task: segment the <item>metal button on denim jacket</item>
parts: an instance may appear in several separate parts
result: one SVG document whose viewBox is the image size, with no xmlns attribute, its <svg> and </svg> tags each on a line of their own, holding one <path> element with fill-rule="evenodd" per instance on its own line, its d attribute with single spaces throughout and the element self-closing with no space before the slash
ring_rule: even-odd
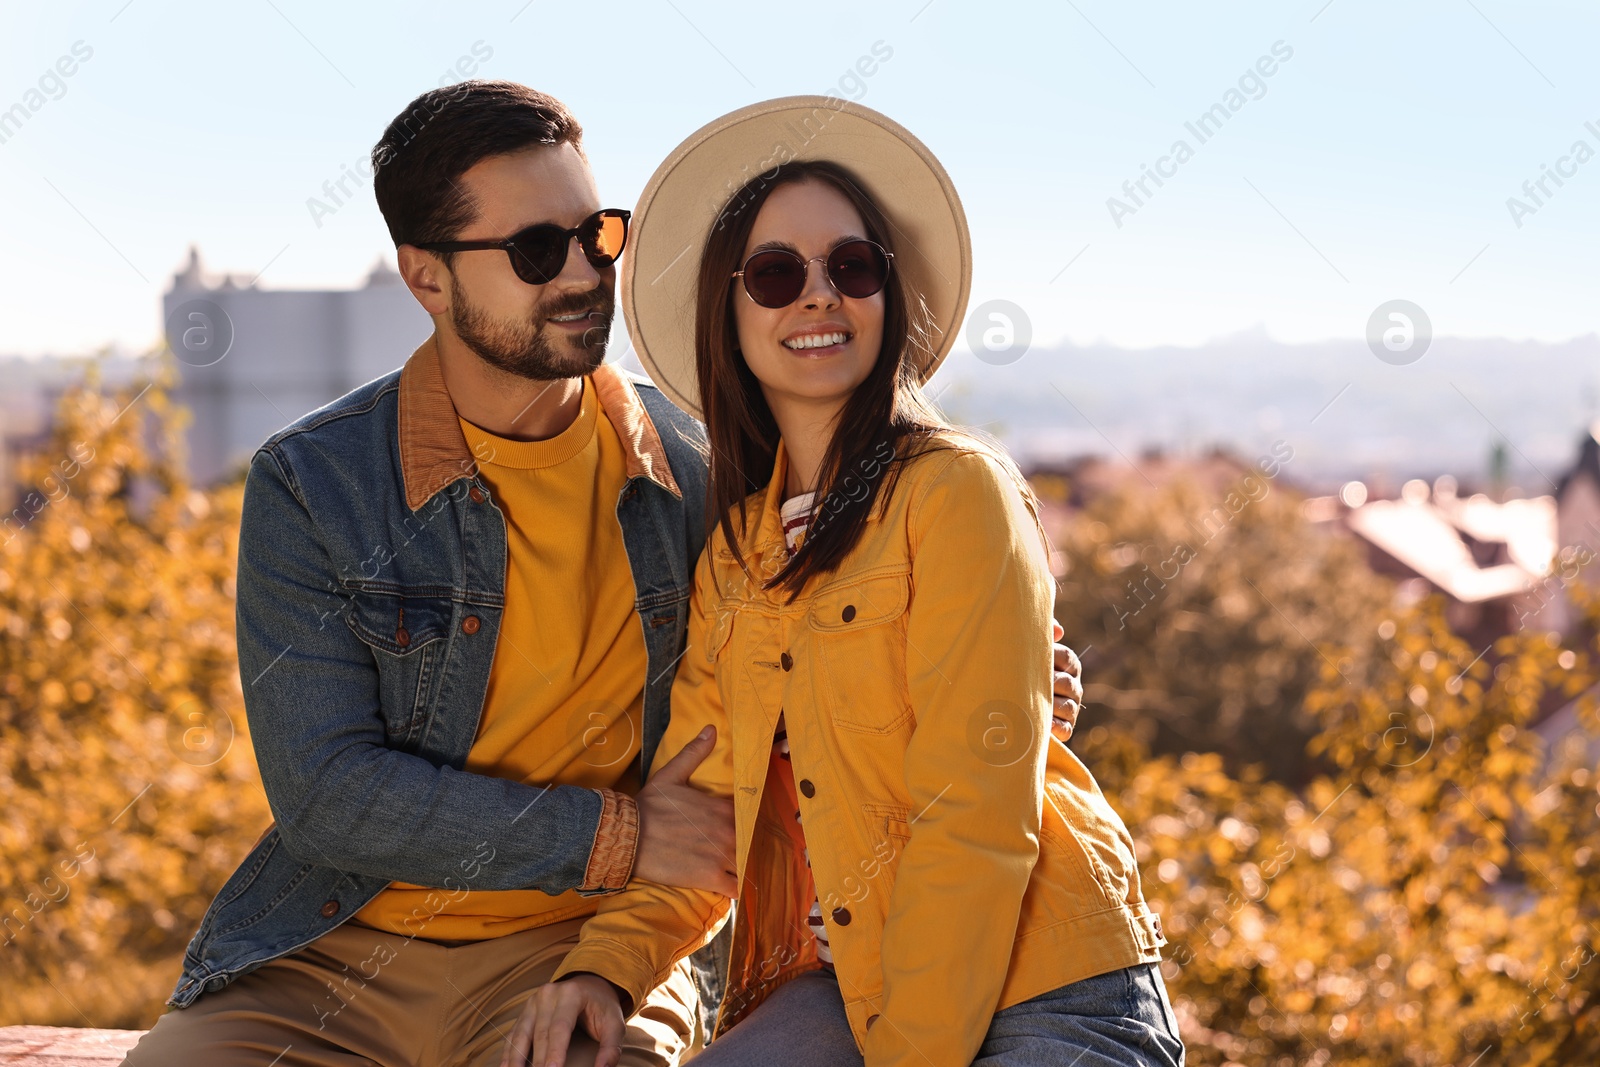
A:
<svg viewBox="0 0 1600 1067">
<path fill-rule="evenodd" d="M 620 889 L 633 856 L 619 793 L 566 786 L 545 789 L 461 771 L 477 730 L 503 610 L 507 541 L 504 521 L 466 449 L 430 337 L 401 367 L 274 433 L 251 460 L 241 526 L 236 611 L 241 681 L 260 772 L 275 821 L 216 895 L 186 951 L 183 973 L 168 1003 L 180 1008 L 270 960 L 305 946 L 354 914 L 393 879 L 442 888 L 441 892 L 528 888 L 601 893 Z M 629 479 L 616 504 L 647 648 L 641 765 L 647 768 L 667 725 L 669 692 L 684 646 L 690 582 L 704 538 L 703 429 L 644 379 L 606 364 L 593 375 L 603 405 L 625 447 Z"/>
</svg>

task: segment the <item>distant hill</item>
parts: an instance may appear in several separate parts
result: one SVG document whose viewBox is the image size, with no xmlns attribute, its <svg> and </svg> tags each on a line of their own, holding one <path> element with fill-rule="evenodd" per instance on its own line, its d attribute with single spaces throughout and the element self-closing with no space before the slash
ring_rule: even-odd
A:
<svg viewBox="0 0 1600 1067">
<path fill-rule="evenodd" d="M 1013 364 L 992 367 L 971 355 L 954 356 L 930 390 L 951 416 L 995 431 L 1024 462 L 1055 460 L 1085 452 L 1133 455 L 1150 447 L 1195 454 L 1219 443 L 1248 458 L 1284 439 L 1296 450 L 1284 473 L 1299 484 L 1323 490 L 1354 476 L 1393 487 L 1407 478 L 1453 473 L 1467 486 L 1486 481 L 1492 443 L 1504 434 L 1512 483 L 1531 495 L 1545 493 L 1575 459 L 1580 436 L 1600 412 L 1600 334 L 1557 343 L 1495 339 L 1436 338 L 1420 360 L 1404 367 L 1381 362 L 1360 339 L 1289 345 L 1250 331 L 1191 348 L 1120 349 L 1108 345 L 1035 347 Z"/>
<path fill-rule="evenodd" d="M 1171 346 L 1133 350 L 1106 345 L 1033 347 L 1016 363 L 994 367 L 969 354 L 953 355 L 930 389 L 951 417 L 998 433 L 1023 463 L 1057 461 L 1086 453 L 1133 456 L 1150 448 L 1194 456 L 1220 444 L 1248 460 L 1283 439 L 1295 449 L 1284 476 L 1309 489 L 1325 491 L 1350 478 L 1369 480 L 1380 495 L 1392 491 L 1407 478 L 1452 473 L 1467 490 L 1487 482 L 1490 447 L 1504 434 L 1512 483 L 1528 495 L 1546 494 L 1575 459 L 1581 435 L 1600 414 L 1600 335 L 1592 334 L 1558 343 L 1496 339 L 1437 338 L 1418 362 L 1399 367 L 1379 361 L 1360 339 L 1289 345 L 1252 330 L 1188 348 Z M 80 371 L 60 359 L 0 359 L 0 423 L 12 436 L 41 433 L 52 393 Z M 619 322 L 612 357 L 641 370 Z M 112 379 L 130 374 L 133 361 L 111 360 L 106 367 Z"/>
</svg>

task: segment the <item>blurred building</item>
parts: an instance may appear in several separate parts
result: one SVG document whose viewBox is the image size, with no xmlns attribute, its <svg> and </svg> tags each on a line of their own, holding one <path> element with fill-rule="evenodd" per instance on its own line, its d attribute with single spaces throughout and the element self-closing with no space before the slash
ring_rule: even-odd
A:
<svg viewBox="0 0 1600 1067">
<path fill-rule="evenodd" d="M 400 366 L 431 331 L 432 323 L 395 272 L 380 260 L 360 288 L 345 290 L 261 290 L 248 280 L 226 275 L 210 276 L 205 272 L 197 249 L 191 248 L 186 265 L 175 275 L 162 303 L 167 339 L 178 361 L 180 380 L 174 399 L 193 413 L 187 435 L 190 473 L 197 483 L 208 484 L 240 470 L 264 439 L 291 421 Z"/>
<path fill-rule="evenodd" d="M 1600 562 L 1600 422 L 1590 426 L 1580 442 L 1578 459 L 1561 478 L 1556 493 L 1558 503 L 1557 542 L 1564 548 L 1583 548 L 1596 555 L 1596 562 Z M 1597 582 L 1597 571 L 1589 571 L 1586 579 L 1592 583 Z"/>
<path fill-rule="evenodd" d="M 1401 596 L 1414 599 L 1433 591 L 1444 595 L 1448 620 L 1456 631 L 1485 645 L 1502 635 L 1523 629 L 1570 634 L 1579 621 L 1567 591 L 1576 583 L 1600 585 L 1600 423 L 1580 437 L 1576 458 L 1548 496 L 1502 499 L 1484 492 L 1459 493 L 1457 480 L 1446 474 L 1430 484 L 1419 479 L 1405 483 L 1397 499 L 1368 500 L 1366 487 L 1360 482 L 1347 483 L 1336 496 L 1307 500 L 1307 515 L 1315 520 L 1340 522 L 1367 544 L 1372 567 L 1399 580 Z"/>
<path fill-rule="evenodd" d="M 1484 493 L 1458 494 L 1456 479 L 1447 475 L 1430 484 L 1420 479 L 1405 482 L 1397 499 L 1367 500 L 1361 483 L 1350 483 L 1342 489 L 1335 508 L 1321 500 L 1309 503 L 1313 517 L 1337 518 L 1366 544 L 1372 569 L 1397 579 L 1402 599 L 1414 600 L 1434 591 L 1446 597 L 1446 618 L 1457 633 L 1480 645 L 1525 626 L 1543 630 L 1563 628 L 1559 598 L 1538 599 L 1537 590 L 1552 572 L 1556 555 L 1558 502 L 1552 495 L 1499 501 Z"/>
</svg>

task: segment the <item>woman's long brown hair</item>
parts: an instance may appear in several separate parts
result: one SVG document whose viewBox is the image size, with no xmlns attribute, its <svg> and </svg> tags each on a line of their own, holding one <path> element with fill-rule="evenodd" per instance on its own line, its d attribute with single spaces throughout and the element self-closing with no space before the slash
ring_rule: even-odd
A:
<svg viewBox="0 0 1600 1067">
<path fill-rule="evenodd" d="M 866 227 L 866 237 L 894 253 L 892 226 L 853 173 L 831 161 L 790 161 L 753 179 L 733 195 L 712 229 L 701 258 L 696 301 L 696 371 L 709 445 L 708 534 L 719 524 L 747 576 L 750 572 L 731 518 L 736 509 L 741 530 L 748 527 L 745 499 L 772 479 L 779 431 L 760 386 L 740 351 L 731 303 L 739 289 L 731 276 L 739 268 L 757 213 L 776 187 L 804 181 L 824 182 L 839 191 L 854 207 Z M 843 405 L 818 474 L 817 511 L 801 547 L 765 585 L 784 589 L 792 600 L 812 577 L 833 572 L 860 539 L 875 502 L 887 503 L 904 462 L 936 446 L 934 434 L 971 436 L 951 426 L 921 394 L 920 370 L 932 357 L 928 311 L 920 296 L 909 291 L 900 272 L 891 269 L 886 288 L 881 350 L 868 375 Z M 996 449 L 973 436 L 973 445 L 991 453 Z"/>
</svg>

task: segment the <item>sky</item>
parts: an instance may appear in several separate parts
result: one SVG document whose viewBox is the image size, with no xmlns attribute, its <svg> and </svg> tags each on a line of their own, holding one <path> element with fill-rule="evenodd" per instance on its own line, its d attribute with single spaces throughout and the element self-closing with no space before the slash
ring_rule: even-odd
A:
<svg viewBox="0 0 1600 1067">
<path fill-rule="evenodd" d="M 353 287 L 391 246 L 367 184 L 331 213 L 314 214 L 307 202 L 365 159 L 382 128 L 413 96 L 467 71 L 525 82 L 563 99 L 581 120 L 603 202 L 630 208 L 657 164 L 685 136 L 718 115 L 766 97 L 832 91 L 892 116 L 928 143 L 956 181 L 974 242 L 973 309 L 1005 300 L 1025 317 L 1035 344 L 1194 345 L 1249 329 L 1288 342 L 1364 337 L 1375 308 L 1401 298 L 1422 308 L 1436 336 L 1565 339 L 1595 332 L 1595 242 L 1600 219 L 1600 82 L 1600 6 L 1491 0 L 1231 2 L 928 0 L 792 4 L 659 0 L 599 5 L 517 0 L 444 4 L 236 0 L 226 4 L 152 0 L 30 4 L 7 1 L 0 55 L 0 113 L 21 104 L 26 120 L 0 127 L 0 354 L 84 353 L 109 344 L 140 350 L 158 339 L 160 297 L 193 242 L 208 265 L 272 288 Z M 1187 127 L 1218 103 L 1228 118 L 1203 139 Z"/>
</svg>

